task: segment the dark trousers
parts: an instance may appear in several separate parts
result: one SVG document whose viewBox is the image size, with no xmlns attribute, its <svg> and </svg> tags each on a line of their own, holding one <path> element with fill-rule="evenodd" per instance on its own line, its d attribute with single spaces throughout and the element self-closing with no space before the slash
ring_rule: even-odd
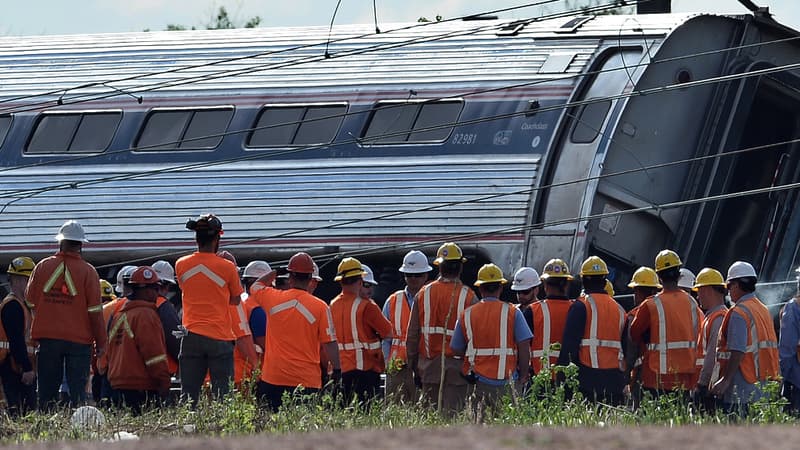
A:
<svg viewBox="0 0 800 450">
<path fill-rule="evenodd" d="M 11 360 L 12 356 L 9 354 L 6 359 L 0 366 L 0 376 L 2 379 L 2 385 L 5 396 L 8 412 L 11 417 L 23 415 L 36 408 L 36 384 L 26 385 L 21 382 L 21 373 L 19 373 L 12 368 Z"/>
<path fill-rule="evenodd" d="M 304 388 L 284 386 L 275 385 L 259 380 L 257 384 L 257 397 L 262 404 L 267 406 L 274 412 L 278 412 L 283 402 L 283 395 L 286 393 L 299 397 L 318 393 L 320 389 L 312 388 Z"/>
<path fill-rule="evenodd" d="M 784 381 L 782 387 L 782 396 L 788 400 L 788 404 L 786 407 L 789 413 L 796 416 L 800 415 L 800 387 L 795 386 L 791 383 L 787 381 Z"/>
<path fill-rule="evenodd" d="M 362 403 L 368 402 L 378 397 L 381 391 L 380 386 L 380 374 L 373 371 L 368 371 L 354 370 L 342 373 L 342 387 L 345 400 L 349 403 L 355 396 Z"/>
<path fill-rule="evenodd" d="M 88 381 L 91 358 L 91 344 L 82 344 L 56 339 L 40 339 L 39 343 L 37 377 L 38 381 L 39 403 L 39 409 L 50 409 L 57 406 L 59 388 L 64 376 L 69 388 L 69 406 L 74 408 L 86 402 L 86 385 Z"/>
<path fill-rule="evenodd" d="M 228 393 L 233 374 L 233 352 L 234 346 L 232 341 L 217 340 L 189 332 L 181 341 L 179 360 L 182 388 L 182 396 L 191 399 L 193 406 L 197 403 L 200 391 L 207 373 L 210 374 L 212 392 L 218 399 Z"/>
<path fill-rule="evenodd" d="M 161 406 L 161 396 L 155 391 L 120 389 L 115 391 L 119 393 L 119 398 L 117 406 L 130 409 L 131 413 L 135 416 L 141 415 L 143 408 L 151 408 Z"/>
</svg>

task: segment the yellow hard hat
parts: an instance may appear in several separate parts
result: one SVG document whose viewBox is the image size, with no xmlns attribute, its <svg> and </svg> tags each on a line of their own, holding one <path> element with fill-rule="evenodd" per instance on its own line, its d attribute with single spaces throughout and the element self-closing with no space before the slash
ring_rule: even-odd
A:
<svg viewBox="0 0 800 450">
<path fill-rule="evenodd" d="M 351 257 L 347 257 L 342 260 L 338 266 L 337 270 L 337 274 L 333 281 L 339 281 L 344 278 L 359 276 L 362 276 L 366 273 L 363 269 L 362 265 L 360 261 L 356 259 Z"/>
<path fill-rule="evenodd" d="M 497 283 L 506 284 L 507 280 L 504 278 L 502 270 L 498 266 L 494 264 L 484 264 L 479 270 L 477 276 L 477 280 L 474 284 L 475 286 L 479 286 L 485 283 Z"/>
<path fill-rule="evenodd" d="M 663 287 L 659 282 L 658 276 L 654 270 L 648 267 L 641 267 L 634 272 L 634 273 L 628 287 L 632 288 L 639 287 L 652 287 L 660 289 Z"/>
<path fill-rule="evenodd" d="M 106 299 L 110 299 L 112 300 L 116 298 L 113 287 L 110 282 L 104 279 L 100 279 L 100 288 L 101 298 Z"/>
<path fill-rule="evenodd" d="M 30 276 L 35 265 L 34 261 L 30 257 L 21 256 L 13 259 L 8 267 L 7 273 L 10 274 L 19 275 L 23 276 L 30 277 Z"/>
<path fill-rule="evenodd" d="M 615 293 L 612 283 L 608 280 L 607 279 L 605 285 L 604 289 L 607 294 L 612 297 L 616 294 Z"/>
<path fill-rule="evenodd" d="M 706 286 L 720 286 L 725 287 L 726 283 L 722 273 L 712 268 L 703 268 L 699 273 L 696 278 L 695 283 L 692 289 L 696 291 L 699 287 Z"/>
<path fill-rule="evenodd" d="M 672 268 L 676 268 L 682 265 L 682 262 L 679 257 L 674 251 L 668 250 L 663 250 L 659 252 L 655 259 L 655 271 L 658 272 L 668 269 Z"/>
<path fill-rule="evenodd" d="M 591 256 L 582 263 L 580 275 L 583 276 L 608 275 L 609 273 L 606 263 L 599 257 L 595 256 Z"/>
<path fill-rule="evenodd" d="M 570 275 L 569 267 L 567 265 L 563 260 L 556 258 L 550 260 L 546 263 L 544 268 L 543 273 L 540 278 L 546 280 L 549 278 L 565 278 L 569 280 L 573 279 L 572 275 Z"/>
<path fill-rule="evenodd" d="M 461 249 L 458 245 L 453 242 L 449 242 L 441 245 L 437 252 L 437 258 L 433 261 L 434 265 L 438 265 L 444 261 L 455 260 L 459 260 L 462 262 L 466 262 L 466 258 L 463 257 L 463 253 Z"/>
</svg>

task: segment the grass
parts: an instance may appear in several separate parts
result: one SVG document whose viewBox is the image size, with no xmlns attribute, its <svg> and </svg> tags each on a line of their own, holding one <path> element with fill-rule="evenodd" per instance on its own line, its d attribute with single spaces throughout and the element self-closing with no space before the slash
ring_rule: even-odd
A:
<svg viewBox="0 0 800 450">
<path fill-rule="evenodd" d="M 221 401 L 202 400 L 194 412 L 186 404 L 149 411 L 137 418 L 122 410 L 104 410 L 106 423 L 97 429 L 75 429 L 70 424 L 71 411 L 46 414 L 36 412 L 14 419 L 0 414 L 0 444 L 41 441 L 112 439 L 116 434 L 123 431 L 144 437 L 249 435 L 259 433 L 295 433 L 357 429 L 426 428 L 474 423 L 473 419 L 466 413 L 452 419 L 446 419 L 435 412 L 420 405 L 404 405 L 380 402 L 366 408 L 354 403 L 343 405 L 329 395 L 297 400 L 286 397 L 284 407 L 275 414 L 258 407 L 252 395 L 238 392 Z M 649 425 L 672 426 L 737 423 L 742 424 L 769 424 L 796 423 L 796 419 L 784 412 L 785 401 L 780 396 L 777 382 L 769 386 L 769 394 L 764 400 L 751 405 L 750 414 L 746 419 L 733 419 L 720 413 L 713 415 L 697 413 L 677 396 L 663 396 L 657 399 L 645 398 L 637 410 L 585 402 L 579 395 L 568 400 L 564 385 L 552 387 L 547 373 L 540 373 L 534 380 L 534 385 L 543 393 L 535 398 L 505 398 L 495 415 L 484 418 L 487 425 L 592 427 Z M 568 368 L 566 387 L 575 385 L 575 368 Z"/>
</svg>

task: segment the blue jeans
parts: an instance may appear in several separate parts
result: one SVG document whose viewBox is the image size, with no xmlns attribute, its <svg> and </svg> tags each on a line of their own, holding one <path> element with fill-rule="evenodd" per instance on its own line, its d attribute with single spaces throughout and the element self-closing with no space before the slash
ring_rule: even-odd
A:
<svg viewBox="0 0 800 450">
<path fill-rule="evenodd" d="M 69 406 L 73 408 L 86 402 L 86 387 L 89 376 L 92 346 L 88 344 L 83 344 L 57 339 L 39 339 L 37 376 L 39 397 L 39 408 L 43 410 L 50 409 L 58 405 L 58 392 L 63 378 L 65 376 L 70 393 Z"/>
<path fill-rule="evenodd" d="M 233 341 L 217 340 L 190 332 L 182 339 L 179 360 L 182 391 L 182 396 L 191 399 L 193 406 L 197 403 L 200 391 L 207 373 L 210 374 L 212 392 L 218 399 L 229 393 L 229 386 L 233 376 L 233 352 L 234 346 Z"/>
</svg>

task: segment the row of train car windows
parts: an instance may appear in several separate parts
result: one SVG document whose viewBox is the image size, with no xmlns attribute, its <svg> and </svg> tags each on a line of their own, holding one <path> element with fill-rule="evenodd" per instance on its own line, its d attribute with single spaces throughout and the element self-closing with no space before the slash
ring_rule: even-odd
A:
<svg viewBox="0 0 800 450">
<path fill-rule="evenodd" d="M 463 100 L 420 102 L 396 101 L 378 102 L 370 112 L 370 116 L 358 142 L 364 144 L 435 143 L 445 141 L 457 123 L 463 107 Z M 349 112 L 347 103 L 328 104 L 267 106 L 261 109 L 252 128 L 246 131 L 245 147 L 254 148 L 284 147 L 331 144 Z M 133 147 L 138 151 L 191 150 L 215 149 L 229 130 L 234 111 L 232 106 L 203 108 L 155 109 L 148 114 Z M 32 134 L 24 151 L 28 154 L 71 153 L 90 153 L 103 152 L 109 147 L 122 119 L 122 111 L 87 111 L 83 112 L 46 112 L 41 114 L 34 125 Z M 1 116 L 0 121 L 0 146 L 11 126 L 12 116 Z"/>
</svg>

